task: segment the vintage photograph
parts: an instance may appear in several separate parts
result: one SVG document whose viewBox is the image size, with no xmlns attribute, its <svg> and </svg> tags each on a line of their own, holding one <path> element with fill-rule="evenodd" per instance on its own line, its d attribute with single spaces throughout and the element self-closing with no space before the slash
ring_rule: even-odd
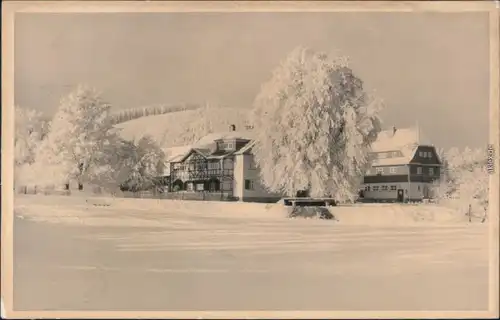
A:
<svg viewBox="0 0 500 320">
<path fill-rule="evenodd" d="M 432 10 L 399 10 L 380 4 L 377 10 L 363 10 L 364 2 L 350 2 L 351 10 L 336 9 L 334 1 L 318 10 L 302 10 L 285 3 L 239 6 L 214 2 L 212 6 L 192 3 L 170 8 L 166 2 L 155 11 L 145 3 L 141 10 L 101 10 L 74 3 L 71 10 L 36 9 L 16 11 L 12 16 L 10 53 L 12 76 L 9 87 L 2 85 L 2 114 L 2 271 L 8 262 L 10 270 L 2 279 L 2 307 L 6 313 L 77 312 L 86 318 L 86 312 L 121 312 L 122 317 L 157 312 L 204 317 L 264 315 L 268 312 L 324 312 L 350 312 L 375 317 L 386 312 L 443 314 L 498 313 L 498 244 L 498 197 L 497 169 L 498 117 L 497 69 L 492 65 L 492 50 L 498 50 L 498 40 L 492 33 L 493 1 L 475 9 Z M 8 242 L 10 255 L 3 253 Z"/>
</svg>

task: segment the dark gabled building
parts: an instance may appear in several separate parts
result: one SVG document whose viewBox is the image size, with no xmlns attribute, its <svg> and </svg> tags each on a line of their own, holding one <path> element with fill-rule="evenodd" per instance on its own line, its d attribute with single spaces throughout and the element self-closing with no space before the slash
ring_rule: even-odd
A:
<svg viewBox="0 0 500 320">
<path fill-rule="evenodd" d="M 363 198 L 368 200 L 409 201 L 417 201 L 432 197 L 432 184 L 441 177 L 442 165 L 441 161 L 434 146 L 420 137 L 419 130 L 415 128 L 403 129 L 394 128 L 380 133 L 376 141 L 372 146 L 372 151 L 369 155 L 370 166 L 364 177 L 362 189 Z"/>
</svg>

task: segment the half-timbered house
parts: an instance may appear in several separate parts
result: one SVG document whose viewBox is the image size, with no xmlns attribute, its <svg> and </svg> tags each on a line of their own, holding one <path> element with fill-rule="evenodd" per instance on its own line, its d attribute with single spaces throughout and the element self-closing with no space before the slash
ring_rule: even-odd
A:
<svg viewBox="0 0 500 320">
<path fill-rule="evenodd" d="M 255 165 L 251 151 L 253 144 L 253 138 L 252 131 L 237 132 L 233 124 L 228 132 L 213 133 L 206 136 L 193 145 L 166 149 L 167 159 L 167 174 L 169 178 L 169 192 L 202 192 L 214 195 L 220 195 L 220 199 L 229 200 L 256 201 L 275 201 L 279 199 L 279 195 L 267 192 L 260 181 L 258 169 Z"/>
</svg>

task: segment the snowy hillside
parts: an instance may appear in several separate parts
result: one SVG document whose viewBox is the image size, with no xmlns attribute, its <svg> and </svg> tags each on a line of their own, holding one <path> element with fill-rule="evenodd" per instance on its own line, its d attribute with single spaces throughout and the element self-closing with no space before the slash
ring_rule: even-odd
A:
<svg viewBox="0 0 500 320">
<path fill-rule="evenodd" d="M 123 138 L 130 139 L 139 139 L 145 135 L 149 135 L 163 147 L 179 146 L 192 143 L 209 133 L 228 130 L 229 125 L 234 124 L 237 130 L 244 130 L 249 123 L 249 110 L 245 109 L 221 107 L 205 107 L 195 110 L 188 110 L 159 115 L 147 116 L 121 123 L 115 126 L 121 129 L 121 134 Z"/>
</svg>

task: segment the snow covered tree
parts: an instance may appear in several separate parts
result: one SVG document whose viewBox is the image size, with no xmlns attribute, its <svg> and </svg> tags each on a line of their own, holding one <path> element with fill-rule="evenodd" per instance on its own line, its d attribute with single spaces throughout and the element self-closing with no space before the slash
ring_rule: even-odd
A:
<svg viewBox="0 0 500 320">
<path fill-rule="evenodd" d="M 112 144 L 110 144 L 104 147 L 97 162 L 98 163 L 88 178 L 89 182 L 96 186 L 98 186 L 105 191 L 116 192 L 122 184 L 123 184 L 129 179 L 132 174 L 133 169 L 136 165 L 137 153 L 137 148 L 133 141 L 127 141 L 122 139 L 118 139 Z"/>
<path fill-rule="evenodd" d="M 382 106 L 381 101 L 370 96 L 364 91 L 362 80 L 355 76 L 344 57 L 333 58 L 324 53 L 317 53 L 305 48 L 299 47 L 292 51 L 274 72 L 271 79 L 263 85 L 255 101 L 253 113 L 253 123 L 256 133 L 256 143 L 253 150 L 263 183 L 269 190 L 295 196 L 299 191 L 307 190 L 310 196 L 332 196 L 338 201 L 352 201 L 357 197 L 358 187 L 365 172 L 367 161 L 367 154 L 381 127 L 378 114 Z"/>
<path fill-rule="evenodd" d="M 35 152 L 37 147 L 40 143 L 47 131 L 47 124 L 43 119 L 41 113 L 35 110 L 23 108 L 15 105 L 15 135 L 14 139 L 15 153 L 15 162 L 16 166 L 26 164 L 26 163 L 31 164 L 35 161 Z"/>
<path fill-rule="evenodd" d="M 483 148 L 471 149 L 467 147 L 463 150 L 454 147 L 444 153 L 443 159 L 446 166 L 446 174 L 437 186 L 438 190 L 438 198 L 441 200 L 450 200 L 449 203 L 458 206 L 465 211 L 470 204 L 473 211 L 481 212 L 488 206 L 489 190 L 489 175 L 487 171 L 487 157 L 486 152 Z"/>
<path fill-rule="evenodd" d="M 143 136 L 137 143 L 129 142 L 123 142 L 124 154 L 121 158 L 124 163 L 116 168 L 126 168 L 121 170 L 122 174 L 120 180 L 120 185 L 123 190 L 136 191 L 151 189 L 155 184 L 156 179 L 163 174 L 165 162 L 165 155 L 157 143 L 150 136 Z M 122 172 L 127 172 L 125 177 Z"/>
<path fill-rule="evenodd" d="M 96 90 L 84 85 L 79 85 L 76 90 L 61 100 L 59 108 L 52 120 L 49 133 L 37 151 L 36 160 L 43 167 L 51 168 L 52 178 L 46 177 L 55 184 L 64 183 L 69 184 L 69 180 L 77 180 L 79 184 L 79 189 L 83 189 L 83 183 L 91 172 L 96 166 L 96 162 L 106 146 L 113 142 L 117 137 L 109 116 L 110 105 L 104 101 Z"/>
<path fill-rule="evenodd" d="M 15 106 L 15 116 L 14 157 L 15 166 L 14 169 L 14 182 L 16 187 L 23 187 L 25 191 L 28 186 L 32 186 L 33 184 L 32 166 L 35 161 L 36 151 L 42 140 L 46 134 L 48 129 L 48 123 L 43 118 L 41 113 L 35 110 Z"/>
</svg>

